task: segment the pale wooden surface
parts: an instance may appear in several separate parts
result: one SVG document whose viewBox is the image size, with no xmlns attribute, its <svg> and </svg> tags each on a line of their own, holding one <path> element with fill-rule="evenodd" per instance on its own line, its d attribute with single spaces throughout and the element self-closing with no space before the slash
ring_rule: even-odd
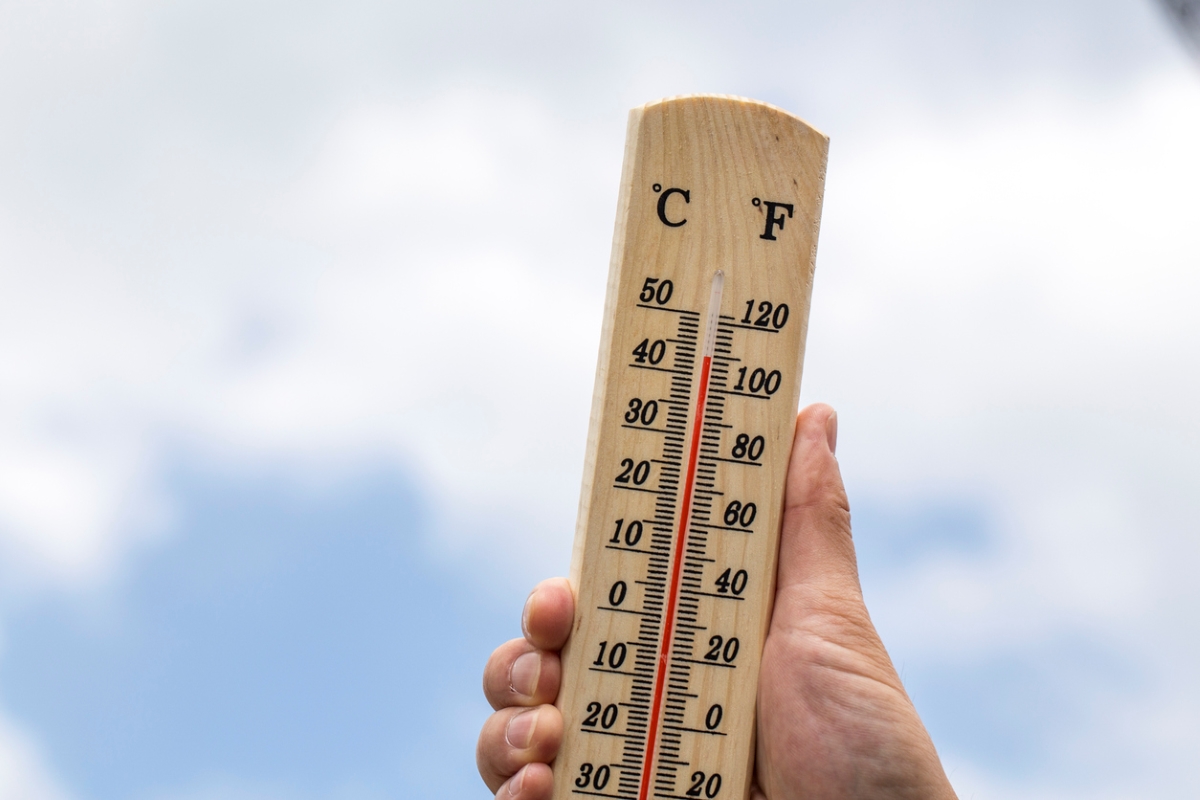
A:
<svg viewBox="0 0 1200 800">
<path fill-rule="evenodd" d="M 705 773 L 698 797 L 705 798 L 721 776 L 715 798 L 741 800 L 750 779 L 759 658 L 770 612 L 785 473 L 794 428 L 829 139 L 798 119 L 768 105 L 731 97 L 693 96 L 656 102 L 631 111 L 577 529 L 570 577 L 578 599 L 574 632 L 563 654 L 564 673 L 559 700 L 567 733 L 554 769 L 557 800 L 599 795 L 637 798 L 687 796 L 696 772 Z M 716 269 L 725 273 L 720 351 L 714 364 L 709 409 L 712 435 L 698 476 L 720 494 L 696 495 L 693 521 L 719 527 L 690 530 L 681 586 L 693 594 L 681 595 L 670 663 L 660 679 L 658 661 L 680 523 L 679 514 L 693 430 L 706 306 Z M 660 708 L 650 785 L 642 790 L 638 736 L 645 737 L 659 680 L 666 700 L 685 705 Z M 756 369 L 780 372 L 777 390 L 730 395 L 745 367 L 744 393 Z M 757 506 L 750 533 L 724 525 L 724 511 L 732 500 Z M 739 434 L 764 438 L 757 466 L 712 459 L 732 459 Z M 644 533 L 635 548 L 611 549 L 618 520 L 643 520 Z M 632 398 L 661 401 L 653 424 L 624 427 Z M 737 655 L 724 667 L 705 659 L 712 636 L 739 639 Z M 665 342 L 657 369 L 637 368 L 635 350 L 643 340 Z M 762 301 L 789 306 L 781 329 L 756 327 Z M 674 284 L 669 301 L 639 304 L 647 277 Z M 643 484 L 615 484 L 626 459 L 651 466 Z M 717 582 L 726 568 L 747 576 L 740 600 Z M 784 224 L 767 231 L 768 201 L 793 205 L 793 214 L 776 205 Z M 722 705 L 722 719 L 710 734 L 704 717 L 714 704 Z M 615 611 L 609 595 L 618 580 L 626 583 L 626 596 Z M 686 406 L 667 407 L 673 386 L 690 394 Z M 620 669 L 610 670 L 617 642 L 627 647 Z M 586 727 L 589 703 L 600 703 L 601 717 Z M 608 778 L 599 792 L 593 784 L 605 764 Z M 749 327 L 742 327 L 748 300 L 755 300 Z M 697 326 L 694 359 L 687 337 Z M 669 194 L 659 215 L 660 198 L 672 188 L 688 190 Z M 594 666 L 604 641 L 607 659 Z"/>
</svg>

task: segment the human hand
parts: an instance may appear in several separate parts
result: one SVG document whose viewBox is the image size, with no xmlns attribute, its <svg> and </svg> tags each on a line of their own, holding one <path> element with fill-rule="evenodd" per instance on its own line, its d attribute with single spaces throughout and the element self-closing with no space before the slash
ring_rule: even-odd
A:
<svg viewBox="0 0 1200 800">
<path fill-rule="evenodd" d="M 788 473 L 774 608 L 762 658 L 759 682 L 754 800 L 838 798 L 916 798 L 936 800 L 955 798 L 932 742 L 901 683 L 863 603 L 850 527 L 849 509 L 836 458 L 837 417 L 829 406 L 813 405 L 800 412 Z M 552 793 L 551 762 L 557 753 L 563 730 L 562 716 L 553 705 L 562 673 L 558 655 L 570 632 L 574 616 L 574 597 L 564 578 L 540 583 L 527 600 L 521 624 L 526 637 L 505 643 L 491 655 L 484 672 L 484 693 L 497 711 L 484 723 L 476 758 L 483 779 L 499 799 L 546 800 Z"/>
</svg>

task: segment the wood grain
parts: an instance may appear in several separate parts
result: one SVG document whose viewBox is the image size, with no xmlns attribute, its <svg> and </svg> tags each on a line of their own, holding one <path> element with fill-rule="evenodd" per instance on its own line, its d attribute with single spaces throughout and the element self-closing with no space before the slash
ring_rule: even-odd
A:
<svg viewBox="0 0 1200 800">
<path fill-rule="evenodd" d="M 797 408 L 829 139 L 797 118 L 766 104 L 724 96 L 688 96 L 647 104 L 630 115 L 581 498 L 570 577 L 577 599 L 576 625 L 563 657 L 563 683 L 558 702 L 567 733 L 555 767 L 555 798 L 590 796 L 744 798 L 752 771 L 755 702 L 759 661 L 770 614 L 785 475 Z M 697 427 L 705 316 L 716 270 L 724 273 L 717 344 L 702 428 Z M 689 523 L 680 520 L 693 440 L 699 445 Z"/>
</svg>

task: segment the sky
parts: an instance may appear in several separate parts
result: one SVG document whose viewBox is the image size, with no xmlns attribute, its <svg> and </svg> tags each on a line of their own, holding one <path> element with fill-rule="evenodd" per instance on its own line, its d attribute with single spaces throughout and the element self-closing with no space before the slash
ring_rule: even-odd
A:
<svg viewBox="0 0 1200 800">
<path fill-rule="evenodd" d="M 683 3 L 102 2 L 0 0 L 0 749 L 0 796 L 37 800 L 352 800 L 399 797 L 487 797 L 473 767 L 474 739 L 488 710 L 478 685 L 487 653 L 517 632 L 521 601 L 535 580 L 567 571 L 628 109 L 659 97 L 699 92 L 752 96 L 796 113 L 832 137 L 802 400 L 833 403 L 868 606 L 963 798 L 1176 798 L 1200 784 L 1200 584 L 1200 427 L 1194 411 L 1200 398 L 1200 63 L 1148 0 Z"/>
</svg>

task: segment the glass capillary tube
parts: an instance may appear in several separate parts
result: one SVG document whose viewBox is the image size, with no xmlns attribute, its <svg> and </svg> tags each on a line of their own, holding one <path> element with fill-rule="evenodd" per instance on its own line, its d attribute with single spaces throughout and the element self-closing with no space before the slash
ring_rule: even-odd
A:
<svg viewBox="0 0 1200 800">
<path fill-rule="evenodd" d="M 720 311 L 724 280 L 724 273 L 721 269 L 714 273 L 707 316 L 704 344 L 702 354 L 704 358 L 711 359 L 715 351 L 715 342 L 719 321 Z"/>
<path fill-rule="evenodd" d="M 724 280 L 724 271 L 718 270 L 714 273 L 707 316 L 696 406 L 683 493 L 677 539 L 674 550 L 666 612 L 660 646 L 643 768 L 638 800 L 648 800 L 658 734 L 663 706 L 663 694 L 674 630 L 682 567 L 690 526 L 690 521 L 700 444 L 703 433 L 712 362 L 715 352 L 715 341 L 720 321 L 720 311 Z"/>
<path fill-rule="evenodd" d="M 724 281 L 724 270 L 717 270 L 713 276 L 706 321 L 701 363 L 701 371 L 693 431 L 693 439 L 689 461 L 684 508 L 689 509 L 691 502 L 699 445 L 703 429 L 710 386 L 712 360 L 715 355 L 715 342 L 720 322 L 720 312 Z M 685 513 L 680 529 L 685 539 L 690 530 L 690 514 Z"/>
</svg>

